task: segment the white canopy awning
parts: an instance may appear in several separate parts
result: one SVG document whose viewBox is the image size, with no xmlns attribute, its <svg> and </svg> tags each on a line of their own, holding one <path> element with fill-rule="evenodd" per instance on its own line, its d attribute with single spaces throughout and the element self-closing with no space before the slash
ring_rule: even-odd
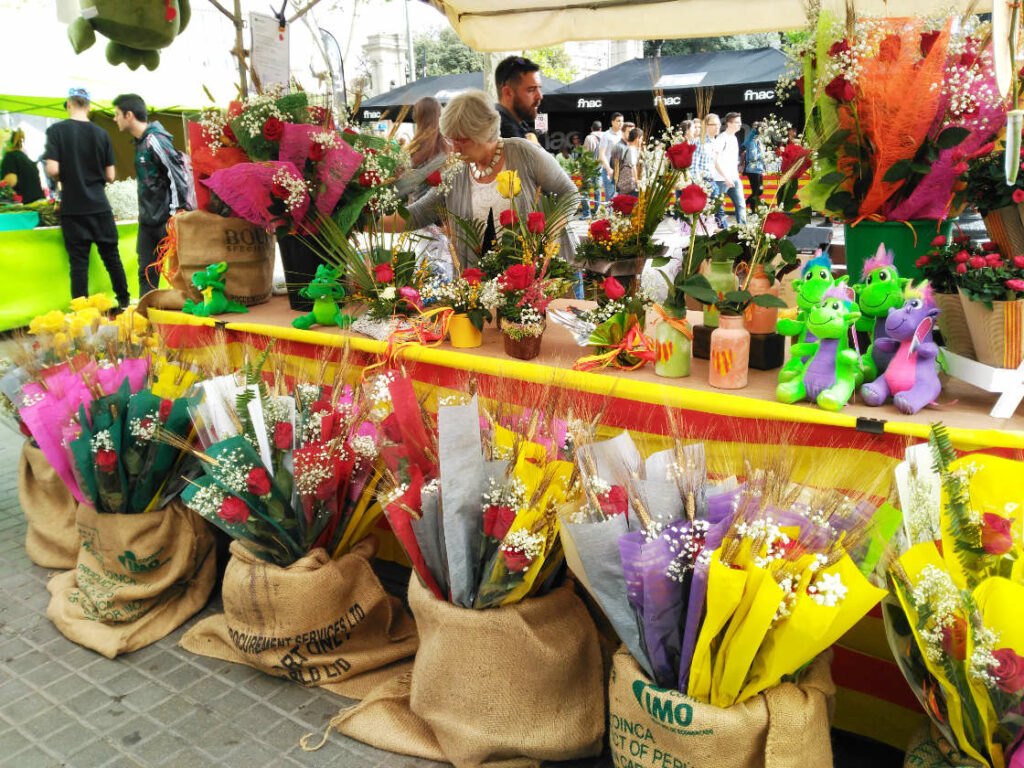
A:
<svg viewBox="0 0 1024 768">
<path fill-rule="evenodd" d="M 806 25 L 805 0 L 424 0 L 443 12 L 461 39 L 474 49 L 482 51 L 504 51 L 543 47 L 571 40 L 685 38 L 720 36 L 797 29 Z M 856 10 L 863 15 L 894 16 L 946 15 L 952 6 L 965 9 L 972 3 L 968 0 L 856 0 Z M 822 6 L 845 14 L 845 0 L 822 0 Z M 981 0 L 975 6 L 976 13 L 992 11 L 992 0 Z"/>
</svg>

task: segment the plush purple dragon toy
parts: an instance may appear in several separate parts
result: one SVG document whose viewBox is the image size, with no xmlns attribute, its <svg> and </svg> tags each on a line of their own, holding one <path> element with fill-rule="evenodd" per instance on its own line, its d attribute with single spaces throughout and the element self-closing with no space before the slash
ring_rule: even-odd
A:
<svg viewBox="0 0 1024 768">
<path fill-rule="evenodd" d="M 884 327 L 886 336 L 876 336 L 874 344 L 883 354 L 893 354 L 883 375 L 861 387 L 860 392 L 865 404 L 872 406 L 882 405 L 891 397 L 896 408 L 904 414 L 914 414 L 936 399 L 941 391 L 936 358 L 940 350 L 931 337 L 934 321 L 941 311 L 934 303 L 930 286 L 927 282 L 914 286 L 907 286 L 904 291 L 904 302 L 901 307 L 890 309 Z"/>
</svg>

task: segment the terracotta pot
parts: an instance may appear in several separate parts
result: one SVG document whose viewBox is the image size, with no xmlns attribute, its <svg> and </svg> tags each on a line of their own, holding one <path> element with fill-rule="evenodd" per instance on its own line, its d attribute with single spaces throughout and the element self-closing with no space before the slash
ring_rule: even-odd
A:
<svg viewBox="0 0 1024 768">
<path fill-rule="evenodd" d="M 744 316 L 745 326 L 750 334 L 766 334 L 775 332 L 778 315 L 778 309 L 758 306 L 751 303 Z M 779 297 L 780 287 L 778 283 L 772 283 L 766 274 L 762 265 L 758 265 L 748 283 L 747 289 L 753 296 L 769 294 Z"/>
<path fill-rule="evenodd" d="M 1002 301 L 994 301 L 992 310 L 987 309 L 982 303 L 972 301 L 961 292 L 960 300 L 978 361 L 989 366 L 1016 369 L 1024 358 L 1024 300 L 1008 302 Z"/>
<path fill-rule="evenodd" d="M 945 347 L 956 354 L 971 358 L 976 360 L 976 354 L 964 311 L 959 294 L 946 294 L 934 293 L 933 298 L 936 305 L 941 311 L 936 322 L 941 333 Z"/>
<path fill-rule="evenodd" d="M 747 386 L 750 346 L 750 333 L 744 328 L 742 316 L 720 315 L 720 326 L 711 333 L 709 376 L 709 384 L 717 388 L 726 389 L 740 389 Z"/>
<path fill-rule="evenodd" d="M 539 355 L 543 333 L 533 336 L 526 336 L 518 340 L 512 338 L 507 333 L 503 332 L 503 340 L 505 353 L 511 357 L 523 360 L 530 360 L 535 358 Z"/>
<path fill-rule="evenodd" d="M 731 261 L 718 262 L 710 261 L 708 268 L 707 279 L 715 291 L 722 293 L 736 290 L 738 286 L 737 278 L 733 271 L 733 265 Z M 713 305 L 704 307 L 704 325 L 711 327 L 718 327 L 719 314 Z"/>
<path fill-rule="evenodd" d="M 467 314 L 463 313 L 458 313 L 453 316 L 449 325 L 449 337 L 452 347 L 457 348 L 473 348 L 481 346 L 482 340 L 482 332 L 473 325 Z"/>
</svg>

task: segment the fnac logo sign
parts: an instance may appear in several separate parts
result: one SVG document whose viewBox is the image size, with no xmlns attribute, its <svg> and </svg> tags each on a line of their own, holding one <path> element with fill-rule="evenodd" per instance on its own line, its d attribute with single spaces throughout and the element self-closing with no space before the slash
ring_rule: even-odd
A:
<svg viewBox="0 0 1024 768">
<path fill-rule="evenodd" d="M 692 724 L 693 714 L 693 709 L 688 703 L 676 700 L 670 691 L 656 687 L 637 679 L 632 684 L 633 693 L 638 703 L 650 716 L 654 720 L 664 727 L 675 732 L 683 733 L 685 728 Z"/>
</svg>

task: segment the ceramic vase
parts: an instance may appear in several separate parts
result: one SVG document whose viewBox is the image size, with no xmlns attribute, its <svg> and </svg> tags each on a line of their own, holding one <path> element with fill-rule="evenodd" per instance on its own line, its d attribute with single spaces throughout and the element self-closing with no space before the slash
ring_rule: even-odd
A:
<svg viewBox="0 0 1024 768">
<path fill-rule="evenodd" d="M 744 326 L 743 316 L 721 315 L 719 326 L 711 333 L 709 375 L 709 383 L 716 388 L 725 389 L 740 389 L 747 386 L 750 348 L 750 334 Z"/>
<path fill-rule="evenodd" d="M 778 308 L 772 307 L 761 307 L 751 303 L 744 316 L 746 329 L 752 334 L 766 334 L 775 332 L 778 315 Z M 780 289 L 779 285 L 770 281 L 762 265 L 757 265 L 746 287 L 752 296 L 768 294 L 778 297 Z"/>
<path fill-rule="evenodd" d="M 690 372 L 690 364 L 692 343 L 690 338 L 666 321 L 662 321 L 657 326 L 655 331 L 656 349 L 655 374 L 662 377 L 671 378 L 678 378 L 688 376 Z"/>
<path fill-rule="evenodd" d="M 482 332 L 473 325 L 468 315 L 464 313 L 456 313 L 451 319 L 449 326 L 449 337 L 452 348 L 473 348 L 481 346 L 482 340 Z"/>
<path fill-rule="evenodd" d="M 711 286 L 716 292 L 725 293 L 736 290 L 738 286 L 736 275 L 734 274 L 732 261 L 710 261 L 707 278 Z M 714 306 L 704 306 L 704 317 L 703 324 L 708 327 L 719 327 L 719 314 Z"/>
</svg>

